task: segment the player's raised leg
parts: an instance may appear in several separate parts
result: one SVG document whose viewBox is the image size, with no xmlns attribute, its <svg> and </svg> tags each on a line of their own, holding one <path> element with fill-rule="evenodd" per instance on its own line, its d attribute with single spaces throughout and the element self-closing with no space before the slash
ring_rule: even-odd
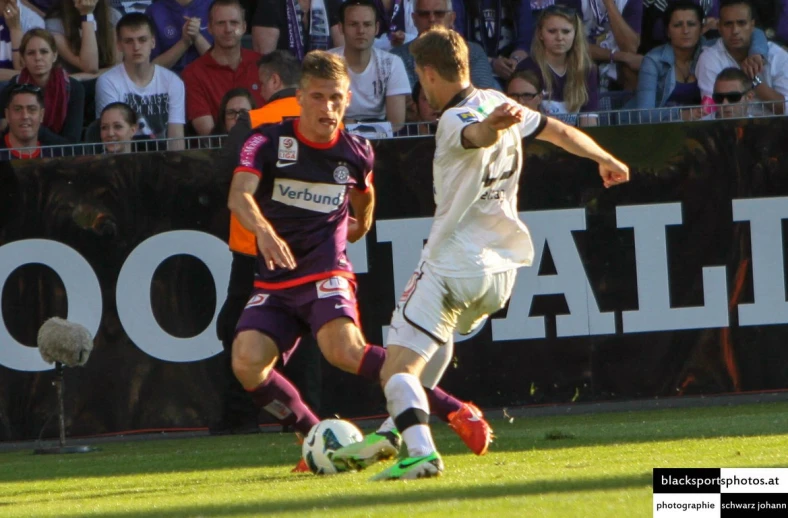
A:
<svg viewBox="0 0 788 518">
<path fill-rule="evenodd" d="M 446 420 L 449 426 L 461 439 L 471 451 L 477 455 L 485 455 L 493 438 L 493 431 L 480 409 L 470 402 L 462 402 L 460 406 L 452 410 L 448 415 Z M 423 370 L 421 377 L 421 382 L 429 396 L 431 392 L 430 405 L 433 415 L 436 415 L 433 401 L 439 398 L 437 383 L 441 380 L 453 356 L 454 348 L 454 341 L 452 336 L 445 344 L 438 348 Z"/>
<path fill-rule="evenodd" d="M 353 284 L 336 277 L 332 281 L 336 289 L 336 297 L 316 298 L 310 312 L 309 323 L 312 329 L 318 329 L 317 341 L 322 353 L 329 363 L 347 372 L 355 373 L 369 380 L 378 381 L 387 353 L 384 348 L 368 344 L 357 324 L 359 320 Z M 432 384 L 425 388 L 432 411 L 452 427 L 474 453 L 482 454 L 486 451 L 491 435 L 488 424 L 483 420 L 466 419 L 471 404 L 465 403 Z M 364 441 L 342 449 L 341 454 L 335 457 L 338 467 L 358 470 L 380 461 L 390 459 L 396 455 L 400 446 L 400 437 L 392 420 L 388 425 L 371 434 L 366 435 Z M 487 429 L 487 439 L 482 437 Z"/>
</svg>

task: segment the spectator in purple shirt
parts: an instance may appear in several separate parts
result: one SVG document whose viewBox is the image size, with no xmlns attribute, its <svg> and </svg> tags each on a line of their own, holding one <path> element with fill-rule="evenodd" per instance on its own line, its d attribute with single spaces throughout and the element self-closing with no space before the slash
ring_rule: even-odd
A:
<svg viewBox="0 0 788 518">
<path fill-rule="evenodd" d="M 534 27 L 530 0 L 454 0 L 451 5 L 456 14 L 455 28 L 469 41 L 479 43 L 485 51 L 494 73 L 504 84 L 515 70 L 517 63 L 527 57 Z"/>
<path fill-rule="evenodd" d="M 208 31 L 208 22 L 211 0 L 157 0 L 148 7 L 145 13 L 153 22 L 155 29 L 154 35 L 156 43 L 152 55 L 153 63 L 162 66 L 180 74 L 186 66 L 209 50 L 213 42 L 213 38 Z"/>
<path fill-rule="evenodd" d="M 517 70 L 531 70 L 539 75 L 544 85 L 544 93 L 540 106 L 541 112 L 581 126 L 597 125 L 597 115 L 577 115 L 597 111 L 598 103 L 597 73 L 588 53 L 582 22 L 576 11 L 559 5 L 554 5 L 543 10 L 539 17 L 531 49 L 531 55 L 518 65 Z"/>
<path fill-rule="evenodd" d="M 587 37 L 590 44 L 589 49 L 592 60 L 599 64 L 600 81 L 606 90 L 634 90 L 637 83 L 637 74 L 643 57 L 637 53 L 640 43 L 640 35 L 642 22 L 643 0 L 583 0 L 582 15 Z"/>
<path fill-rule="evenodd" d="M 788 0 L 777 0 L 778 4 L 778 13 L 775 30 L 775 39 L 784 44 L 788 44 Z"/>
</svg>

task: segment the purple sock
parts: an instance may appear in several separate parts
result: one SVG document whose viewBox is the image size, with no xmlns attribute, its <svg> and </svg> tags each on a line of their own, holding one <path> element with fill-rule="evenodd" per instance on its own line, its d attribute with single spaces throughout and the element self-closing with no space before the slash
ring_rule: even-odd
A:
<svg viewBox="0 0 788 518">
<path fill-rule="evenodd" d="M 384 347 L 367 344 L 359 367 L 357 373 L 360 376 L 376 382 L 380 380 L 380 372 L 386 357 L 386 351 Z"/>
<path fill-rule="evenodd" d="M 427 395 L 431 412 L 445 422 L 449 422 L 449 414 L 459 410 L 462 408 L 462 402 L 439 387 L 437 385 L 434 389 L 424 388 Z"/>
<path fill-rule="evenodd" d="M 314 425 L 318 423 L 319 419 L 303 401 L 297 389 L 286 378 L 276 371 L 272 369 L 268 379 L 249 392 L 255 405 L 264 409 L 278 420 L 283 425 L 287 426 L 291 425 L 301 434 L 306 435 Z"/>
</svg>

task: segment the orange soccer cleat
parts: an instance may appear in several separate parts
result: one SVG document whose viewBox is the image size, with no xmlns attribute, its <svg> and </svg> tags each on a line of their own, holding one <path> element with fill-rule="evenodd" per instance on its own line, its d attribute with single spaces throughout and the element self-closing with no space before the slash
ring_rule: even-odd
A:
<svg viewBox="0 0 788 518">
<path fill-rule="evenodd" d="M 297 465 L 291 471 L 291 473 L 295 473 L 312 472 L 302 456 Z M 304 435 L 295 431 L 296 441 L 298 445 L 302 445 L 304 441 Z"/>
<path fill-rule="evenodd" d="M 305 459 L 301 458 L 296 466 L 296 467 L 291 470 L 291 473 L 298 473 L 311 472 L 310 468 L 304 460 Z"/>
<path fill-rule="evenodd" d="M 453 412 L 449 415 L 449 425 L 463 441 L 470 450 L 477 455 L 484 455 L 487 451 L 493 437 L 493 431 L 485 419 L 481 410 L 472 403 L 466 401 L 460 410 Z"/>
</svg>

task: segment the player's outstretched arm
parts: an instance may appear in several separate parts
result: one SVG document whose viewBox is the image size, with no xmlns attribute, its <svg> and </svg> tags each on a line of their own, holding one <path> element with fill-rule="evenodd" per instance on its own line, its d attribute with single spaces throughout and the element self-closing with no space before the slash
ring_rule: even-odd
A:
<svg viewBox="0 0 788 518">
<path fill-rule="evenodd" d="M 552 118 L 547 118 L 547 122 L 543 130 L 537 135 L 537 139 L 549 142 L 573 154 L 596 161 L 599 165 L 599 169 L 605 188 L 629 181 L 629 168 L 602 148 L 589 136 L 577 129 Z"/>
<path fill-rule="evenodd" d="M 228 198 L 228 207 L 246 229 L 255 234 L 258 248 L 263 256 L 267 267 L 270 271 L 277 267 L 291 269 L 295 268 L 296 263 L 287 243 L 276 234 L 272 226 L 261 212 L 254 198 L 255 193 L 259 184 L 259 178 L 254 174 L 247 172 L 236 172 L 233 177 Z"/>
<path fill-rule="evenodd" d="M 375 201 L 375 193 L 373 185 L 369 183 L 367 190 L 363 192 L 351 187 L 349 194 L 349 201 L 353 211 L 354 217 L 349 220 L 347 236 L 348 240 L 353 243 L 359 240 L 370 230 L 373 223 L 373 217 Z"/>
<path fill-rule="evenodd" d="M 493 112 L 480 122 L 466 126 L 462 131 L 462 145 L 466 148 L 484 148 L 489 147 L 496 143 L 500 137 L 502 131 L 522 121 L 524 116 L 524 109 L 517 104 L 503 103 L 495 108 Z"/>
</svg>

